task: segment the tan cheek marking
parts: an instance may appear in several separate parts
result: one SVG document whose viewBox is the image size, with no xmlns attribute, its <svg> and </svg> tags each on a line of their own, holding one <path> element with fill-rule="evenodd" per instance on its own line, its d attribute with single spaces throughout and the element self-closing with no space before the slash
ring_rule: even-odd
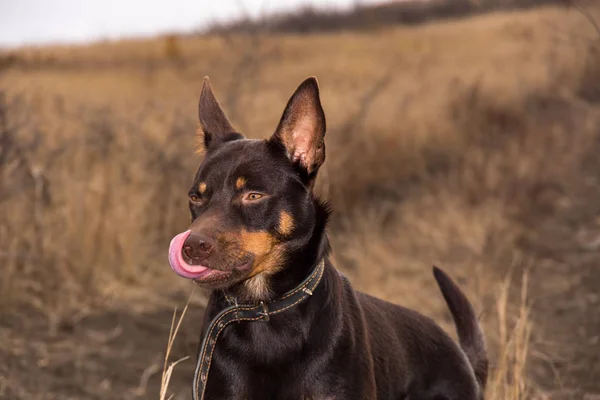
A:
<svg viewBox="0 0 600 400">
<path fill-rule="evenodd" d="M 243 283 L 249 297 L 255 300 L 263 299 L 269 296 L 270 292 L 270 276 L 278 271 L 283 267 L 284 257 L 283 245 L 271 234 L 265 231 L 248 231 L 243 229 L 238 233 L 229 233 L 220 235 L 218 239 L 220 250 L 230 254 L 234 258 L 242 257 L 248 253 L 254 254 L 254 258 L 250 273 Z"/>
<path fill-rule="evenodd" d="M 243 230 L 241 233 L 241 244 L 244 251 L 254 254 L 254 261 L 249 278 L 265 272 L 270 275 L 278 271 L 281 267 L 283 259 L 281 250 L 276 239 L 266 231 L 250 232 Z"/>
<path fill-rule="evenodd" d="M 279 229 L 278 227 L 279 232 L 283 235 L 290 235 L 294 227 L 294 222 L 293 217 L 289 213 L 285 211 L 281 211 L 279 221 Z"/>
<path fill-rule="evenodd" d="M 245 185 L 247 181 L 246 180 L 244 177 L 238 177 L 235 184 L 236 188 L 237 189 L 239 190 L 240 189 Z"/>
<path fill-rule="evenodd" d="M 201 182 L 199 185 L 199 190 L 202 195 L 206 190 L 207 188 L 207 184 L 205 182 Z"/>
</svg>

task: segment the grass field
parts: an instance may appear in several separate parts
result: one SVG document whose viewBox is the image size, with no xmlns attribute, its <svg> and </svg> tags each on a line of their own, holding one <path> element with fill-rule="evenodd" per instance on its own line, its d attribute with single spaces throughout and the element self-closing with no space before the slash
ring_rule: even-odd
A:
<svg viewBox="0 0 600 400">
<path fill-rule="evenodd" d="M 200 159 L 195 153 L 197 102 L 204 75 L 210 75 L 214 90 L 235 126 L 252 138 L 271 135 L 290 94 L 306 76 L 318 76 L 327 120 L 327 158 L 316 188 L 334 207 L 330 231 L 336 265 L 349 276 L 357 288 L 415 309 L 437 320 L 454 335 L 450 316 L 430 272 L 433 263 L 444 268 L 461 283 L 478 310 L 488 338 L 492 364 L 487 399 L 600 399 L 600 156 L 600 34 L 581 11 L 573 8 L 541 7 L 524 11 L 502 12 L 417 26 L 312 34 L 215 34 L 197 37 L 174 36 L 67 47 L 30 48 L 2 54 L 0 86 L 0 397 L 8 399 L 116 399 L 158 398 L 173 308 L 182 309 L 193 287 L 171 273 L 166 257 L 169 239 L 188 225 L 187 190 Z M 168 390 L 177 399 L 188 399 L 205 293 L 196 290 L 170 354 L 170 361 L 191 356 L 174 368 Z M 599 21 L 600 9 L 587 9 Z"/>
</svg>

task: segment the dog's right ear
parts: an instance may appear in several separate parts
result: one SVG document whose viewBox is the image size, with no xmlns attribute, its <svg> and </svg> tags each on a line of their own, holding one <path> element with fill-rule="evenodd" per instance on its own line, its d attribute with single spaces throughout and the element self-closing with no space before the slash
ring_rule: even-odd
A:
<svg viewBox="0 0 600 400">
<path fill-rule="evenodd" d="M 209 78 L 205 76 L 199 102 L 198 112 L 200 128 L 198 132 L 201 144 L 205 150 L 227 141 L 243 138 L 243 136 L 235 131 L 214 95 L 212 91 Z"/>
</svg>

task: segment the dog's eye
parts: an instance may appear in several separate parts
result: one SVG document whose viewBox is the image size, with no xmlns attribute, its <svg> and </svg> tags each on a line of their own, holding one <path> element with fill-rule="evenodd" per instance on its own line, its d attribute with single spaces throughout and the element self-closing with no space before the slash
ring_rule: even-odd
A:
<svg viewBox="0 0 600 400">
<path fill-rule="evenodd" d="M 254 192 L 250 192 L 245 195 L 244 198 L 245 201 L 255 201 L 260 199 L 264 197 L 264 195 L 260 193 Z"/>
<path fill-rule="evenodd" d="M 196 195 L 190 195 L 190 197 L 189 197 L 192 202 L 197 203 L 201 201 L 201 199 Z"/>
</svg>

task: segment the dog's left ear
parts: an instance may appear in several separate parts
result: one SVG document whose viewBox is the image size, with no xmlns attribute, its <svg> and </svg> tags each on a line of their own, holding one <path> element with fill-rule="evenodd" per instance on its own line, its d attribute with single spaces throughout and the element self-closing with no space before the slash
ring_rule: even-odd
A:
<svg viewBox="0 0 600 400">
<path fill-rule="evenodd" d="M 325 147 L 324 138 L 326 131 L 326 120 L 320 101 L 318 84 L 316 78 L 310 77 L 300 84 L 288 102 L 278 126 L 270 141 L 277 142 L 285 148 L 288 157 L 300 170 L 305 179 L 308 186 L 312 187 L 318 170 L 325 160 Z"/>
</svg>

